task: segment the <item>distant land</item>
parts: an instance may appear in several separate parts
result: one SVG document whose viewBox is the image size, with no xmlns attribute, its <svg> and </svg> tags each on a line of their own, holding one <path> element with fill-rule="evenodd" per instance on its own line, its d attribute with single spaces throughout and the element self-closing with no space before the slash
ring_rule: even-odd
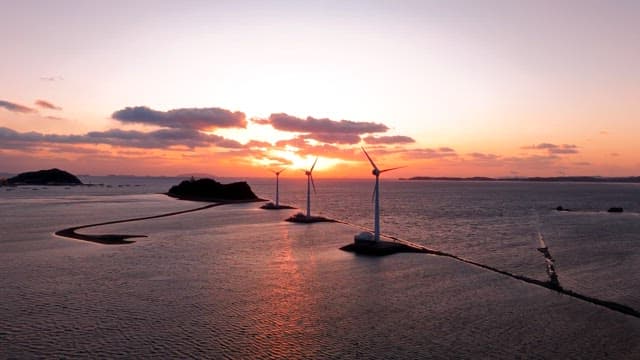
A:
<svg viewBox="0 0 640 360">
<path fill-rule="evenodd" d="M 2 181 L 5 185 L 82 185 L 82 182 L 74 175 L 66 171 L 55 168 L 51 169 L 34 171 L 30 172 L 25 172 Z"/>
<path fill-rule="evenodd" d="M 202 173 L 182 173 L 184 174 L 179 174 L 174 177 L 183 178 L 188 178 L 192 177 L 197 178 L 217 178 L 218 176 L 212 174 Z"/>
<path fill-rule="evenodd" d="M 612 177 L 590 176 L 573 176 L 551 177 L 516 177 L 502 178 L 480 177 L 436 177 L 416 176 L 418 177 L 404 178 L 400 178 L 399 180 L 439 181 L 511 181 L 534 182 L 581 182 L 602 183 L 606 182 L 611 183 L 640 183 L 640 176 L 626 177 Z"/>
</svg>

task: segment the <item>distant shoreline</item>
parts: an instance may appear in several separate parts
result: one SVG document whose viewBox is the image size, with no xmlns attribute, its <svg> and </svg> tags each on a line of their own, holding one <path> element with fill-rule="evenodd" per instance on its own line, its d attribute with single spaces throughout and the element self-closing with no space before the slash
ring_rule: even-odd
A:
<svg viewBox="0 0 640 360">
<path fill-rule="evenodd" d="M 416 176 L 418 177 L 404 178 L 399 178 L 399 180 L 422 181 L 468 181 L 487 182 L 512 181 L 523 182 L 574 182 L 597 183 L 640 183 L 640 176 L 628 177 L 609 177 L 587 176 L 575 176 L 553 177 L 525 177 L 503 178 L 479 177 L 436 177 Z"/>
</svg>

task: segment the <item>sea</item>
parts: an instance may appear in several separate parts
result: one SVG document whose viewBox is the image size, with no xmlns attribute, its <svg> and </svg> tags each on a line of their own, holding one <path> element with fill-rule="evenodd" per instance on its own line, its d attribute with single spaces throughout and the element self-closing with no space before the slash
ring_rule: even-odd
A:
<svg viewBox="0 0 640 360">
<path fill-rule="evenodd" d="M 262 210 L 259 203 L 231 204 L 168 217 L 85 228 L 78 233 L 146 235 L 127 245 L 105 245 L 56 236 L 54 232 L 68 227 L 156 215 L 201 207 L 203 203 L 173 199 L 163 194 L 183 179 L 170 177 L 84 176 L 80 179 L 90 186 L 34 186 L 0 187 L 0 359 L 63 358 L 373 359 L 640 359 L 640 318 L 504 274 L 510 274 L 543 282 L 549 280 L 545 255 L 537 250 L 543 237 L 562 289 L 640 312 L 640 184 L 562 182 L 416 181 L 382 178 L 380 188 L 381 234 L 414 243 L 458 257 L 403 253 L 384 257 L 367 257 L 338 250 L 358 233 L 373 228 L 372 179 L 315 179 L 316 191 L 311 193 L 311 214 L 337 219 L 342 223 L 293 224 L 282 220 L 300 210 Z M 307 181 L 303 176 L 280 178 L 280 203 L 305 209 Z M 247 181 L 259 198 L 274 199 L 276 178 L 233 179 L 220 177 L 220 182 Z M 608 213 L 610 207 L 623 207 L 623 213 Z M 558 205 L 572 211 L 556 211 Z"/>
</svg>

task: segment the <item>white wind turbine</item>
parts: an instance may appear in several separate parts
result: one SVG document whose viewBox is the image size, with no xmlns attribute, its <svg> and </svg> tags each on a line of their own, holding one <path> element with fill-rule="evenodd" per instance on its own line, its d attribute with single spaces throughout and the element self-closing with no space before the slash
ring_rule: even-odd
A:
<svg viewBox="0 0 640 360">
<path fill-rule="evenodd" d="M 375 185 L 373 194 L 374 208 L 374 241 L 380 241 L 380 214 L 379 191 L 379 178 L 382 173 L 405 167 L 404 166 L 380 170 L 363 147 L 361 147 L 367 158 L 373 167 L 372 173 L 375 177 Z"/>
<path fill-rule="evenodd" d="M 277 208 L 279 208 L 279 175 L 287 169 L 287 166 L 279 171 L 272 171 L 276 176 L 276 187 L 275 206 Z"/>
<path fill-rule="evenodd" d="M 310 169 L 305 171 L 305 175 L 307 176 L 307 200 L 306 217 L 309 218 L 311 217 L 310 204 L 310 197 L 311 199 L 310 193 L 311 187 L 312 185 L 315 194 L 316 190 L 312 175 L 313 170 L 318 160 L 317 156 L 315 160 L 315 161 Z"/>
</svg>

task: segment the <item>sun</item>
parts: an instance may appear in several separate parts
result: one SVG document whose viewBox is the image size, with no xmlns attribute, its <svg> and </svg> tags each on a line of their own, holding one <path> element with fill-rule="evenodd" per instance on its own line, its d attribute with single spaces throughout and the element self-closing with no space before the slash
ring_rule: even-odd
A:
<svg viewBox="0 0 640 360">
<path fill-rule="evenodd" d="M 296 148 L 287 148 L 283 150 L 268 150 L 265 157 L 260 159 L 253 159 L 254 165 L 270 168 L 274 170 L 285 167 L 289 168 L 291 170 L 308 170 L 313 164 L 317 157 L 311 154 L 303 155 L 298 154 Z M 321 156 L 317 156 L 318 160 L 314 169 L 314 173 L 323 172 L 329 172 L 344 162 L 343 160 Z M 275 159 L 281 159 L 279 161 Z"/>
</svg>

